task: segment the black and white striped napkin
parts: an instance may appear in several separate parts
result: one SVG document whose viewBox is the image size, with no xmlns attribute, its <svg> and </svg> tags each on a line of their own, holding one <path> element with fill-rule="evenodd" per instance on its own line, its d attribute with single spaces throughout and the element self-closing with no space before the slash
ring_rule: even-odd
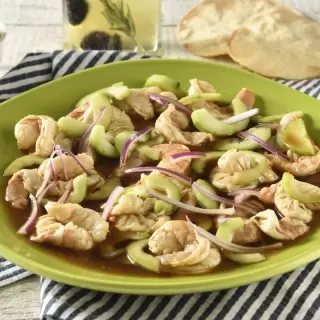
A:
<svg viewBox="0 0 320 320">
<path fill-rule="evenodd" d="M 169 296 L 139 296 L 104 293 L 61 284 L 51 280 L 42 278 L 40 295 L 41 301 L 41 320 L 92 320 L 96 319 L 107 320 L 211 320 L 320 320 L 320 259 L 294 271 L 271 279 L 238 288 L 207 293 Z M 147 58 L 150 56 L 143 56 L 132 53 L 91 51 L 86 52 L 66 51 L 57 51 L 52 54 L 48 53 L 35 53 L 27 55 L 21 62 L 0 80 L 0 102 L 22 92 L 61 76 L 97 65 L 108 63 L 119 60 Z M 30 272 L 24 270 L 5 260 L 0 257 L 0 287 L 30 276 Z M 320 79 L 298 81 L 278 81 L 284 84 L 320 99 Z"/>
</svg>

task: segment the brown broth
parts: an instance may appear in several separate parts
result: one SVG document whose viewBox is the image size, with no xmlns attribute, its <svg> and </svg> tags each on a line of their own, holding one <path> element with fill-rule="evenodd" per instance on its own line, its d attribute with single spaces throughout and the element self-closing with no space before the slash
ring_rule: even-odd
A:
<svg viewBox="0 0 320 320">
<path fill-rule="evenodd" d="M 143 269 L 131 264 L 129 265 L 121 263 L 118 259 L 111 260 L 107 260 L 99 256 L 97 249 L 87 252 L 77 252 L 47 244 L 41 244 L 32 242 L 28 237 L 24 237 L 31 245 L 40 247 L 49 252 L 60 259 L 66 260 L 72 263 L 87 267 L 87 268 L 103 270 L 113 273 L 146 277 L 173 277 L 178 275 L 163 273 L 156 275 Z M 29 209 L 25 210 L 16 209 L 7 204 L 7 211 L 9 214 L 10 223 L 16 231 L 25 223 L 29 215 Z M 97 162 L 96 169 L 107 178 L 111 176 L 114 169 L 119 163 L 117 159 L 111 159 L 99 158 Z M 309 235 L 317 230 L 320 226 L 320 213 L 314 215 L 314 219 L 310 225 L 310 230 L 308 234 L 294 241 L 290 241 L 284 242 L 284 248 L 290 246 L 298 244 L 304 241 Z M 228 270 L 239 267 L 237 264 L 224 258 L 221 264 L 211 272 L 215 273 Z M 142 129 L 149 125 L 154 125 L 154 120 L 144 120 L 139 117 L 131 117 L 137 131 Z M 316 174 L 305 178 L 301 180 L 320 186 L 320 174 Z M 100 210 L 101 202 L 93 201 L 82 204 L 86 207 L 96 210 Z M 193 150 L 206 151 L 212 151 L 212 143 L 207 144 L 199 147 L 191 148 Z M 209 176 L 209 168 L 206 168 L 205 173 L 202 177 L 207 180 Z M 267 237 L 263 242 L 265 244 L 276 242 Z M 123 182 L 125 186 L 129 183 L 126 177 Z M 193 178 L 199 178 L 199 176 L 194 175 Z M 137 180 L 133 177 L 132 183 Z M 207 167 L 212 167 L 213 163 Z M 266 255 L 272 255 L 272 252 Z"/>
</svg>

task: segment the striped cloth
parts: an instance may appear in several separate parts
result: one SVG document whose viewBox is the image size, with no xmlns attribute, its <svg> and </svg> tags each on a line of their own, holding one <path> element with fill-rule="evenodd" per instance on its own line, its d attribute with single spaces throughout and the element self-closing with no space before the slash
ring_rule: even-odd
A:
<svg viewBox="0 0 320 320">
<path fill-rule="evenodd" d="M 61 284 L 48 279 L 41 279 L 41 320 L 91 320 L 95 319 L 112 320 L 205 320 L 209 319 L 226 320 L 316 320 L 320 319 L 320 259 L 292 272 L 271 279 L 238 288 L 207 293 L 169 296 L 140 296 L 102 293 Z M 65 52 L 58 51 L 53 54 L 45 53 L 28 54 L 23 61 L 0 80 L 0 102 L 17 94 L 58 77 L 96 65 L 107 63 L 117 60 L 148 58 L 148 56 L 140 56 L 132 53 L 114 52 L 79 52 L 71 51 Z M 24 270 L 5 260 L 0 258 L 0 287 L 30 276 L 30 272 Z M 278 81 L 284 84 L 320 99 L 320 79 L 299 81 Z"/>
</svg>

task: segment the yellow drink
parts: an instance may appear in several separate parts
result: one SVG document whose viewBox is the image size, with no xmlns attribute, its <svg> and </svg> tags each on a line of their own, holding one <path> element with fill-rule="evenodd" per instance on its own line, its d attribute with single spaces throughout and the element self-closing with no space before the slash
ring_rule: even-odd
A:
<svg viewBox="0 0 320 320">
<path fill-rule="evenodd" d="M 161 0 L 64 0 L 65 44 L 65 48 L 70 48 L 107 50 L 131 50 L 143 52 L 153 52 L 158 49 L 159 41 L 160 16 Z"/>
</svg>

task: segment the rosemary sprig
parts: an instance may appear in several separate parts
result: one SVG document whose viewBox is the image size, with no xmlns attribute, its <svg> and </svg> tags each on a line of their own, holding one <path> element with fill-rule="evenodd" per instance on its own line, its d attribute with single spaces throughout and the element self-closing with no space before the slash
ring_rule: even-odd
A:
<svg viewBox="0 0 320 320">
<path fill-rule="evenodd" d="M 136 41 L 135 36 L 136 38 L 136 30 L 133 18 L 130 9 L 128 5 L 124 6 L 123 0 L 118 0 L 114 2 L 111 0 L 100 0 L 104 7 L 104 11 L 100 13 L 102 13 L 109 22 L 111 26 L 111 30 L 123 32 L 125 34 Z"/>
</svg>

